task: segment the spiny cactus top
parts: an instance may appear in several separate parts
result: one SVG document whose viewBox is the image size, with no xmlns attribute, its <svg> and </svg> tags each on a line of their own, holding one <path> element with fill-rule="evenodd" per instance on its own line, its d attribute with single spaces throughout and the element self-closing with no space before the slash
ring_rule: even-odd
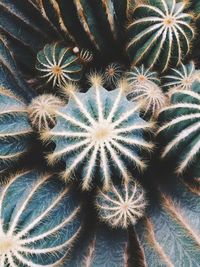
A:
<svg viewBox="0 0 200 267">
<path fill-rule="evenodd" d="M 74 53 L 70 47 L 65 47 L 64 45 L 57 43 L 49 44 L 45 45 L 44 49 L 40 51 L 37 55 L 37 60 L 36 69 L 40 72 L 40 77 L 44 79 L 47 83 L 52 82 L 53 86 L 60 85 L 69 81 L 77 81 L 81 80 L 83 67 L 80 61 L 78 56 Z"/>
<path fill-rule="evenodd" d="M 26 172 L 22 172 L 12 177 L 8 181 L 5 185 L 1 186 L 0 195 L 0 266 L 4 267 L 8 266 L 13 267 L 19 266 L 36 267 L 48 266 L 49 267 L 58 266 L 71 247 L 81 228 L 80 219 L 80 206 L 78 203 L 77 195 L 68 188 L 63 188 L 63 184 L 53 176 L 48 174 L 44 175 L 40 174 L 35 171 L 30 171 Z"/>
<path fill-rule="evenodd" d="M 148 69 L 144 67 L 146 66 L 142 65 L 138 67 L 134 66 L 131 70 L 126 73 L 127 79 L 128 83 L 129 81 L 130 86 L 140 85 L 141 84 L 148 81 L 151 81 L 159 85 L 160 83 L 160 79 L 158 77 L 158 73 L 149 69 Z"/>
<path fill-rule="evenodd" d="M 145 208 L 147 203 L 146 200 L 144 190 L 136 181 L 132 184 L 127 184 L 115 186 L 113 185 L 110 190 L 110 191 L 105 193 L 100 190 L 97 195 L 96 200 L 96 206 L 98 210 L 100 219 L 106 222 L 113 227 L 117 227 L 128 228 L 129 225 L 135 225 L 139 218 L 143 217 Z"/>
<path fill-rule="evenodd" d="M 139 104 L 144 115 L 149 114 L 152 118 L 157 116 L 158 112 L 167 104 L 167 98 L 164 94 L 161 88 L 155 83 L 151 81 L 142 81 L 144 82 L 137 83 L 134 85 L 130 86 L 130 87 L 127 94 L 127 99 L 131 101 L 135 102 Z"/>
<path fill-rule="evenodd" d="M 175 90 L 172 95 L 171 100 L 171 105 L 163 109 L 160 114 L 159 118 L 162 124 L 158 131 L 159 138 L 164 146 L 161 154 L 162 158 L 167 158 L 176 159 L 176 173 L 181 174 L 185 171 L 191 166 L 195 169 L 199 165 L 200 142 L 200 83 L 193 83 L 192 90 Z"/>
<path fill-rule="evenodd" d="M 31 145 L 32 135 L 32 130 L 29 124 L 28 116 L 27 112 L 27 108 L 23 101 L 10 92 L 10 91 L 0 87 L 0 147 L 0 161 L 1 171 L 8 167 L 12 163 L 29 150 Z"/>
<path fill-rule="evenodd" d="M 179 68 L 172 68 L 167 75 L 163 77 L 163 86 L 161 87 L 168 89 L 172 88 L 184 90 L 184 89 L 189 90 L 190 90 L 195 80 L 199 80 L 200 82 L 200 70 L 196 70 L 195 67 L 194 62 L 189 62 L 191 63 L 184 65 L 185 64 L 181 64 Z"/>
<path fill-rule="evenodd" d="M 167 0 L 151 0 L 147 1 L 143 0 L 137 4 L 133 12 L 133 20 L 129 25 L 127 31 L 128 39 L 129 41 L 126 48 L 132 65 L 143 63 L 149 67 L 157 67 L 159 71 L 165 71 L 170 64 L 174 66 L 180 63 L 184 56 L 189 52 L 191 41 L 194 35 L 194 31 L 191 24 L 192 15 L 183 12 L 186 5 L 186 2 L 178 2 L 175 0 L 165 1 Z"/>
<path fill-rule="evenodd" d="M 105 69 L 104 76 L 105 78 L 105 82 L 109 85 L 111 85 L 116 86 L 119 80 L 122 76 L 123 72 L 122 67 L 120 64 L 116 63 L 112 63 L 108 65 Z"/>
<path fill-rule="evenodd" d="M 53 95 L 49 94 L 45 94 L 41 95 L 37 96 L 39 97 L 34 98 L 28 107 L 28 112 L 30 121 L 33 128 L 34 129 L 38 131 L 43 131 L 41 130 L 52 128 L 54 127 L 56 122 L 55 119 L 55 110 L 59 109 L 60 107 L 64 105 L 64 103 L 57 97 Z"/>
<path fill-rule="evenodd" d="M 42 136 L 44 140 L 52 140 L 56 145 L 56 150 L 48 155 L 48 160 L 51 164 L 57 161 L 63 160 L 66 164 L 66 168 L 62 176 L 66 180 L 73 176 L 74 171 L 81 168 L 80 174 L 76 174 L 82 182 L 82 188 L 88 190 L 93 182 L 95 171 L 100 172 L 100 179 L 103 183 L 105 189 L 108 189 L 112 180 L 117 173 L 117 177 L 122 177 L 125 181 L 129 180 L 130 173 L 136 167 L 139 169 L 144 169 L 146 165 L 143 159 L 142 151 L 148 151 L 152 149 L 152 143 L 144 140 L 144 131 L 152 128 L 152 124 L 145 121 L 139 117 L 138 106 L 132 103 L 128 102 L 123 94 L 124 86 L 123 82 L 119 85 L 119 89 L 109 92 L 101 86 L 100 77 L 94 77 L 93 82 L 93 86 L 84 94 L 71 92 L 71 97 L 67 106 L 56 112 L 57 125 L 50 131 L 45 132 Z M 126 166 L 131 163 L 131 167 Z M 99 182 L 95 180 L 95 184 Z"/>
</svg>

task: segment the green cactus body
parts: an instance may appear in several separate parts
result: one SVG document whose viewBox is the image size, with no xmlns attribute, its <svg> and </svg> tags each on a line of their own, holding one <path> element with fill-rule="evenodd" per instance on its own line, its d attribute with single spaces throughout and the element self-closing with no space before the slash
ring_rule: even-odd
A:
<svg viewBox="0 0 200 267">
<path fill-rule="evenodd" d="M 199 157 L 200 149 L 200 116 L 200 83 L 193 83 L 192 90 L 177 90 L 172 93 L 171 100 L 171 105 L 170 105 L 162 110 L 159 116 L 159 120 L 161 125 L 158 131 L 158 137 L 163 147 L 161 154 L 161 157 L 170 160 L 174 160 L 176 163 L 176 173 L 181 174 L 185 171 L 192 166 L 193 170 L 198 168 Z"/>
<path fill-rule="evenodd" d="M 59 1 L 55 0 L 54 1 L 40 0 L 40 7 L 46 15 L 56 27 L 64 36 L 68 41 L 72 41 L 75 45 L 86 48 L 93 49 L 106 53 L 108 55 L 113 54 L 117 51 L 119 46 L 122 42 L 122 38 L 120 38 L 120 33 L 126 18 L 126 14 L 128 7 L 128 1 L 125 0 L 121 1 L 121 9 L 118 2 L 109 0 L 104 2 L 103 0 L 97 1 L 79 0 L 67 1 L 63 0 Z"/>
<path fill-rule="evenodd" d="M 147 203 L 144 190 L 139 183 L 134 182 L 134 183 L 127 184 L 115 186 L 113 185 L 110 190 L 111 191 L 105 192 L 99 190 L 96 197 L 96 206 L 99 214 L 99 218 L 107 223 L 112 227 L 123 228 L 127 228 L 131 225 L 135 225 L 138 220 L 143 217 L 145 208 Z"/>
<path fill-rule="evenodd" d="M 82 76 L 83 66 L 80 61 L 77 55 L 75 55 L 70 47 L 66 47 L 58 43 L 50 44 L 45 45 L 44 49 L 37 54 L 37 60 L 36 69 L 40 72 L 40 77 L 46 81 L 46 83 L 52 83 L 54 87 L 57 85 L 65 84 L 68 81 L 72 81 L 76 82 L 80 80 Z"/>
<path fill-rule="evenodd" d="M 64 161 L 66 164 L 66 168 L 62 175 L 65 180 L 72 178 L 74 171 L 82 170 L 77 175 L 82 182 L 82 188 L 88 190 L 93 182 L 95 172 L 100 172 L 101 182 L 103 183 L 104 189 L 108 189 L 112 180 L 116 174 L 125 181 L 129 180 L 130 173 L 137 169 L 144 169 L 146 165 L 143 159 L 143 155 L 142 151 L 146 152 L 152 149 L 152 143 L 145 141 L 144 136 L 145 131 L 150 130 L 153 124 L 144 121 L 139 116 L 138 107 L 127 101 L 123 93 L 122 88 L 109 92 L 98 83 L 93 85 L 86 93 L 76 93 L 72 92 L 67 106 L 56 112 L 57 125 L 50 131 L 45 132 L 42 136 L 43 140 L 52 140 L 56 146 L 55 151 L 48 155 L 48 163 L 53 164 L 57 161 Z M 95 184 L 100 182 L 98 179 Z"/>
<path fill-rule="evenodd" d="M 163 88 L 168 90 L 172 88 L 184 90 L 184 89 L 189 90 L 190 90 L 195 80 L 200 80 L 200 70 L 196 70 L 195 67 L 194 62 L 189 62 L 191 63 L 184 65 L 185 64 L 181 64 L 179 68 L 174 69 L 174 68 L 165 76 L 163 78 Z"/>
<path fill-rule="evenodd" d="M 128 266 L 128 239 L 127 232 L 120 229 L 112 229 L 101 224 L 98 224 L 95 230 L 86 234 L 88 235 L 83 236 L 77 244 L 71 258 L 64 266 L 67 267 L 95 267 Z"/>
<path fill-rule="evenodd" d="M 9 166 L 20 157 L 27 153 L 30 148 L 32 139 L 33 139 L 32 134 L 32 130 L 29 124 L 27 111 L 25 103 L 15 96 L 9 91 L 3 88 L 0 88 L 0 119 L 1 123 L 0 130 L 0 160 L 1 172 Z"/>
<path fill-rule="evenodd" d="M 150 0 L 147 2 L 142 2 L 137 4 L 133 12 L 133 21 L 129 24 L 127 31 L 128 43 L 126 49 L 130 59 L 132 66 L 143 63 L 149 68 L 156 67 L 160 72 L 166 71 L 170 64 L 174 66 L 181 63 L 181 61 L 190 50 L 191 41 L 194 35 L 194 31 L 191 25 L 192 16 L 189 14 L 183 11 L 186 5 L 185 2 L 176 3 L 176 0 L 169 1 L 161 0 Z"/>
<path fill-rule="evenodd" d="M 150 203 L 146 213 L 146 217 L 140 221 L 140 223 L 135 226 L 136 233 L 140 247 L 140 260 L 141 266 L 145 266 L 145 264 L 150 267 L 160 266 L 164 267 L 168 266 L 172 267 L 176 266 L 191 267 L 198 267 L 200 260 L 200 239 L 199 241 L 200 227 L 199 213 L 200 211 L 199 194 L 200 192 L 198 188 L 199 187 L 193 188 L 180 182 L 175 182 L 175 179 L 172 187 L 168 193 L 160 193 L 159 196 Z"/>
<path fill-rule="evenodd" d="M 36 171 L 26 171 L 13 176 L 1 187 L 0 202 L 0 263 L 1 267 L 12 266 L 18 266 L 37 267 L 46 266 L 50 267 L 57 266 L 62 262 L 64 257 L 68 252 L 81 229 L 80 216 L 80 207 L 77 196 L 70 188 L 63 188 L 63 185 L 55 176 L 47 174 L 41 174 Z"/>
<path fill-rule="evenodd" d="M 36 53 L 40 49 L 48 42 L 58 37 L 58 35 L 48 21 L 44 19 L 41 15 L 38 9 L 31 1 L 23 0 L 15 3 L 11 0 L 1 0 L 0 7 L 0 33 L 6 41 L 10 49 L 12 49 L 15 58 L 19 64 L 25 72 L 32 72 L 34 62 Z"/>
</svg>

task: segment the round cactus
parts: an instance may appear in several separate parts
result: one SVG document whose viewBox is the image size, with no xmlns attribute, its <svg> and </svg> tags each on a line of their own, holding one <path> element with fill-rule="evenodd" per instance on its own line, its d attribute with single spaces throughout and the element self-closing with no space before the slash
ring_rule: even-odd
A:
<svg viewBox="0 0 200 267">
<path fill-rule="evenodd" d="M 2 171 L 12 164 L 27 152 L 30 148 L 32 137 L 33 132 L 29 124 L 27 110 L 27 108 L 23 101 L 17 97 L 8 90 L 4 89 L 5 88 L 0 88 L 0 122 L 1 120 L 0 129 L 0 166 Z"/>
<path fill-rule="evenodd" d="M 144 65 L 140 65 L 142 66 L 136 67 L 136 66 L 132 68 L 129 72 L 126 73 L 128 83 L 129 83 L 131 87 L 137 85 L 139 85 L 145 82 L 150 81 L 155 83 L 159 85 L 160 83 L 160 78 L 159 80 L 157 72 L 151 70 L 144 67 Z"/>
<path fill-rule="evenodd" d="M 190 90 L 195 80 L 200 80 L 200 70 L 196 70 L 195 67 L 194 62 L 190 62 L 190 63 L 186 65 L 182 64 L 181 65 L 180 67 L 176 69 L 172 68 L 169 74 L 163 77 L 163 88 L 169 89 L 172 88 L 184 90 Z"/>
<path fill-rule="evenodd" d="M 123 72 L 122 66 L 120 64 L 116 63 L 113 63 L 109 64 L 106 68 L 104 73 L 105 81 L 108 85 L 112 85 L 116 86 L 119 80 L 122 76 Z"/>
<path fill-rule="evenodd" d="M 55 117 L 55 110 L 58 110 L 64 103 L 57 97 L 53 95 L 49 94 L 43 94 L 33 99 L 29 106 L 28 107 L 29 118 L 31 122 L 33 129 L 38 130 L 36 131 L 46 130 L 54 127 L 56 122 Z"/>
<path fill-rule="evenodd" d="M 171 100 L 171 105 L 163 109 L 160 114 L 159 119 L 161 123 L 161 126 L 158 131 L 158 136 L 161 142 L 164 146 L 161 156 L 163 158 L 175 160 L 176 164 L 176 173 L 181 174 L 187 170 L 191 165 L 194 170 L 198 166 L 200 149 L 200 83 L 194 83 L 191 90 L 176 90 L 172 93 Z"/>
<path fill-rule="evenodd" d="M 29 267 L 50 266 L 58 266 L 68 252 L 81 229 L 80 216 L 80 206 L 78 202 L 77 195 L 69 188 L 63 188 L 63 184 L 55 176 L 48 174 L 40 174 L 35 171 L 28 171 L 13 176 L 1 187 L 0 202 L 0 261 L 1 267 L 12 266 L 25 266 Z"/>
<path fill-rule="evenodd" d="M 112 186 L 109 192 L 104 192 L 99 190 L 96 197 L 96 206 L 98 210 L 99 218 L 107 223 L 113 227 L 117 227 L 128 228 L 129 225 L 135 225 L 139 218 L 143 217 L 146 205 L 147 205 L 144 189 L 136 181 L 132 184 L 125 184 L 118 186 Z"/>
<path fill-rule="evenodd" d="M 93 53 L 89 50 L 85 49 L 81 49 L 81 51 L 78 47 L 74 47 L 73 50 L 73 52 L 79 56 L 80 60 L 84 63 L 88 63 L 92 61 L 93 61 Z"/>
<path fill-rule="evenodd" d="M 82 76 L 83 67 L 78 57 L 73 51 L 70 47 L 66 47 L 59 43 L 49 44 L 45 45 L 44 49 L 40 51 L 37 55 L 37 59 L 36 68 L 40 73 L 40 77 L 46 81 L 46 83 L 52 82 L 53 86 L 60 85 L 68 81 L 79 81 Z"/>
<path fill-rule="evenodd" d="M 137 4 L 133 12 L 133 20 L 129 25 L 127 29 L 128 41 L 126 49 L 130 59 L 132 66 L 143 63 L 150 68 L 154 66 L 158 68 L 158 70 L 162 72 L 166 70 L 170 64 L 174 66 L 180 63 L 183 58 L 189 52 L 191 41 L 194 36 L 194 31 L 191 25 L 192 15 L 183 12 L 186 6 L 186 2 L 182 2 L 176 3 L 176 0 L 169 1 L 161 0 L 149 0 L 148 2 L 144 1 Z"/>
<path fill-rule="evenodd" d="M 159 111 L 165 106 L 167 102 L 167 98 L 162 91 L 162 89 L 155 83 L 150 81 L 146 81 L 135 85 L 136 86 L 131 86 L 127 94 L 127 99 L 134 102 L 138 103 L 140 106 L 143 113 L 144 111 L 144 115 L 149 114 L 153 117 L 156 117 Z"/>
<path fill-rule="evenodd" d="M 139 117 L 138 106 L 134 105 L 127 100 L 123 93 L 125 84 L 122 81 L 118 89 L 109 92 L 101 86 L 101 78 L 97 76 L 90 78 L 94 85 L 85 93 L 76 93 L 72 90 L 68 105 L 56 112 L 57 125 L 50 131 L 46 131 L 42 135 L 43 140 L 51 140 L 55 143 L 56 147 L 54 152 L 48 155 L 48 163 L 53 164 L 57 161 L 64 161 L 66 165 L 66 169 L 62 174 L 63 180 L 69 180 L 73 175 L 75 170 L 79 178 L 82 182 L 82 188 L 88 190 L 92 184 L 92 180 L 96 177 L 101 177 L 101 181 L 105 189 L 109 189 L 111 178 L 114 173 L 121 177 L 126 181 L 129 180 L 130 173 L 136 166 L 136 169 L 143 169 L 147 166 L 143 159 L 143 152 L 151 150 L 153 146 L 151 142 L 145 141 L 144 136 L 145 131 L 152 128 L 152 124 L 143 120 Z M 94 176 L 95 172 L 100 172 L 101 176 Z M 96 183 L 101 182 L 97 180 Z"/>
<path fill-rule="evenodd" d="M 67 41 L 73 42 L 75 46 L 88 48 L 89 49 L 98 51 L 105 53 L 109 56 L 115 56 L 115 53 L 122 51 L 122 42 L 121 33 L 126 19 L 127 11 L 129 7 L 129 1 L 125 0 L 119 1 L 121 2 L 108 0 L 109 1 L 99 1 L 77 0 L 71 1 L 59 0 L 51 1 L 39 0 L 40 6 L 44 14 L 49 18 L 52 23 L 64 37 Z"/>
</svg>

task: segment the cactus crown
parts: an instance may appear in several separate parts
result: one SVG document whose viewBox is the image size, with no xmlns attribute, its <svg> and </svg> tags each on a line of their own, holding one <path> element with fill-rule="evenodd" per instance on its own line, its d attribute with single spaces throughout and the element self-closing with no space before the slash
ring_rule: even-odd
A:
<svg viewBox="0 0 200 267">
<path fill-rule="evenodd" d="M 147 3 L 143 2 L 139 3 L 135 8 L 133 12 L 133 21 L 129 25 L 127 29 L 127 33 L 129 41 L 126 49 L 129 55 L 132 66 L 137 64 L 144 63 L 150 68 L 154 66 L 160 69 L 158 71 L 164 72 L 170 64 L 176 65 L 180 63 L 184 56 L 189 52 L 191 39 L 194 37 L 194 31 L 190 23 L 192 19 L 192 15 L 183 12 L 186 5 L 185 2 L 176 3 L 176 0 L 169 1 L 161 0 L 157 1 L 153 0 L 149 0 Z"/>
<path fill-rule="evenodd" d="M 137 105 L 129 103 L 126 99 L 123 93 L 124 87 L 124 83 L 119 84 L 123 86 L 111 92 L 109 92 L 101 86 L 101 78 L 94 75 L 91 79 L 93 86 L 84 95 L 84 99 L 82 93 L 75 93 L 71 92 L 71 97 L 67 106 L 56 111 L 57 123 L 55 127 L 50 131 L 45 132 L 42 136 L 44 140 L 50 139 L 56 144 L 56 148 L 53 153 L 48 155 L 48 160 L 51 164 L 58 160 L 64 160 L 66 163 L 66 169 L 63 173 L 63 178 L 66 180 L 72 177 L 72 173 L 80 166 L 82 166 L 81 176 L 83 189 L 89 189 L 96 170 L 100 171 L 103 178 L 103 184 L 105 189 L 109 188 L 111 181 L 112 174 L 111 169 L 114 168 L 125 181 L 129 180 L 130 173 L 125 165 L 124 157 L 134 166 L 140 169 L 144 169 L 146 165 L 142 158 L 142 154 L 140 153 L 140 149 L 148 150 L 152 150 L 152 144 L 144 139 L 143 134 L 145 130 L 151 129 L 152 125 L 146 122 L 139 117 L 138 109 Z"/>
</svg>

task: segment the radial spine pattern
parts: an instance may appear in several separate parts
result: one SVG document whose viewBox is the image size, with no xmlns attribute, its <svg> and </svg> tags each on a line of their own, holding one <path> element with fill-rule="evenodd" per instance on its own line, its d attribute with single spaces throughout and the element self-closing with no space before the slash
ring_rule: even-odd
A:
<svg viewBox="0 0 200 267">
<path fill-rule="evenodd" d="M 155 83 L 159 85 L 160 84 L 160 80 L 158 77 L 158 76 L 157 72 L 153 71 L 152 71 L 144 66 L 145 65 L 140 65 L 142 66 L 136 67 L 136 66 L 132 68 L 129 72 L 126 73 L 127 79 L 131 87 L 136 85 L 140 85 L 144 83 L 145 82 L 150 81 Z"/>
<path fill-rule="evenodd" d="M 158 131 L 158 136 L 164 146 L 161 156 L 163 158 L 173 159 L 172 160 L 176 159 L 176 173 L 181 174 L 185 171 L 191 166 L 192 166 L 194 170 L 198 166 L 200 149 L 200 83 L 194 83 L 192 89 L 193 90 L 176 90 L 172 93 L 171 100 L 171 105 L 163 109 L 160 114 L 159 118 L 161 123 L 161 127 Z"/>
<path fill-rule="evenodd" d="M 162 72 L 166 70 L 170 64 L 175 65 L 180 64 L 182 59 L 190 50 L 191 41 L 194 36 L 194 31 L 191 25 L 192 16 L 184 11 L 186 4 L 185 2 L 176 3 L 176 0 L 169 1 L 163 0 L 157 0 L 159 1 L 151 0 L 147 1 L 143 0 L 137 4 L 133 12 L 133 20 L 129 25 L 127 29 L 128 41 L 126 49 L 129 55 L 130 61 L 133 66 L 137 64 L 145 63 L 146 66 L 150 68 L 154 66 L 158 68 Z"/>
<path fill-rule="evenodd" d="M 136 169 L 145 169 L 146 165 L 143 159 L 143 153 L 152 149 L 152 143 L 144 140 L 144 132 L 151 129 L 152 124 L 144 121 L 139 116 L 138 107 L 127 101 L 124 95 L 124 87 L 123 82 L 116 90 L 109 92 L 101 86 L 100 79 L 97 78 L 93 79 L 93 85 L 85 94 L 72 92 L 68 105 L 56 112 L 57 118 L 57 125 L 50 131 L 45 132 L 42 136 L 44 140 L 52 140 L 56 145 L 55 151 L 48 156 L 48 161 L 52 164 L 59 160 L 63 160 L 66 164 L 66 168 L 62 175 L 65 180 L 68 180 L 73 174 L 76 169 L 82 169 L 78 175 L 82 183 L 82 188 L 88 190 L 92 184 L 94 177 L 95 171 L 99 172 L 103 183 L 104 189 L 109 189 L 112 177 L 115 173 L 125 181 L 129 180 L 130 173 L 136 166 Z M 131 169 L 128 169 L 126 165 L 128 163 L 132 165 Z M 101 182 L 97 180 L 95 183 Z"/>
<path fill-rule="evenodd" d="M 7 183 L 1 187 L 0 202 L 0 266 L 4 267 L 8 266 L 13 267 L 21 266 L 34 267 L 40 267 L 44 266 L 53 267 L 60 264 L 72 245 L 74 240 L 77 236 L 81 229 L 79 211 L 80 207 L 78 204 L 77 196 L 73 194 L 69 188 L 63 188 L 63 184 L 50 174 L 42 175 L 34 171 L 28 171 L 11 177 Z"/>
<path fill-rule="evenodd" d="M 190 62 L 189 64 L 185 65 L 182 63 L 179 68 L 175 69 L 176 68 L 172 68 L 168 75 L 164 76 L 163 79 L 163 88 L 166 89 L 171 89 L 171 88 L 183 90 L 190 90 L 195 80 L 199 80 L 200 82 L 200 70 L 196 70 L 195 67 L 194 62 Z"/>
<path fill-rule="evenodd" d="M 81 80 L 83 67 L 80 61 L 78 56 L 74 53 L 72 48 L 66 47 L 59 43 L 55 43 L 53 44 L 49 44 L 45 45 L 44 49 L 40 51 L 37 55 L 37 60 L 36 69 L 40 72 L 40 77 L 48 83 L 52 82 L 53 86 L 60 85 L 69 81 L 73 81 L 75 82 Z"/>
<path fill-rule="evenodd" d="M 147 203 L 144 190 L 137 182 L 133 182 L 135 183 L 115 186 L 113 185 L 109 192 L 104 192 L 100 190 L 99 191 L 96 198 L 96 206 L 98 210 L 100 219 L 106 222 L 113 227 L 117 227 L 128 228 L 129 225 L 135 225 L 139 218 L 140 218 L 144 215 L 144 211 Z"/>
</svg>

